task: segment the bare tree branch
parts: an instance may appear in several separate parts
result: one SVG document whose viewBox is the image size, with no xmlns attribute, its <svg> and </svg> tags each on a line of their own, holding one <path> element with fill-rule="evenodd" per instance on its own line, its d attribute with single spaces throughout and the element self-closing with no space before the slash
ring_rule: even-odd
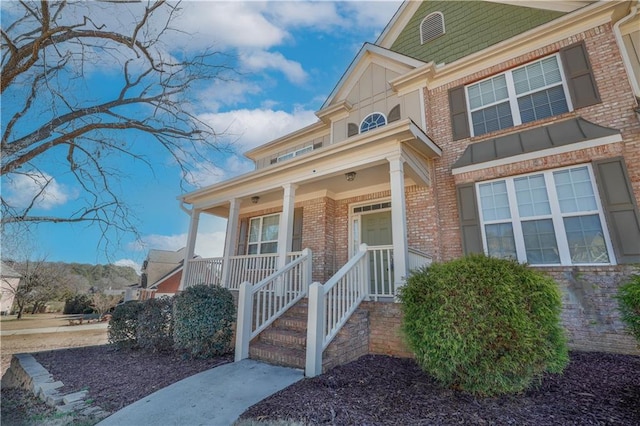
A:
<svg viewBox="0 0 640 426">
<path fill-rule="evenodd" d="M 28 175 L 36 187 L 29 202 L 18 204 L 15 197 L 0 195 L 2 210 L 1 227 L 42 223 L 88 223 L 99 227 L 104 242 L 108 245 L 109 230 L 135 233 L 134 217 L 117 189 L 124 174 L 106 159 L 124 156 L 150 169 L 153 164 L 147 155 L 151 144 L 164 150 L 186 177 L 197 163 L 210 162 L 219 152 L 230 148 L 219 143 L 216 131 L 199 119 L 189 95 L 212 81 L 232 79 L 235 70 L 226 63 L 230 57 L 219 51 L 206 51 L 193 55 L 183 52 L 176 55 L 166 51 L 164 40 L 174 29 L 170 26 L 180 6 L 163 0 L 138 6 L 139 13 L 135 22 L 121 28 L 100 22 L 98 14 L 86 13 L 89 3 L 60 1 L 22 1 L 13 8 L 20 8 L 14 19 L 0 30 L 1 65 L 0 74 L 0 93 L 12 102 L 3 114 L 0 168 L 0 176 L 7 181 Z M 73 178 L 80 195 L 75 201 L 76 210 L 67 215 L 49 214 L 38 208 L 60 178 L 56 173 L 65 173 Z M 92 75 L 108 68 L 110 77 L 109 87 L 93 87 Z M 128 6 L 120 3 L 90 7 L 103 7 L 114 13 Z M 66 171 L 59 165 L 67 163 Z"/>
</svg>

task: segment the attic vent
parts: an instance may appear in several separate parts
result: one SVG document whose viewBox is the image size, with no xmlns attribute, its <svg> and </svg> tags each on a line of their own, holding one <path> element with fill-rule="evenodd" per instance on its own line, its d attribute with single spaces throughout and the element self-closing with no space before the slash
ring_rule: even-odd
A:
<svg viewBox="0 0 640 426">
<path fill-rule="evenodd" d="M 397 105 L 391 109 L 388 115 L 388 122 L 390 123 L 396 121 L 400 119 L 400 106 L 399 104 Z"/>
<path fill-rule="evenodd" d="M 347 129 L 348 137 L 350 137 L 356 135 L 359 133 L 359 129 L 357 124 L 353 123 L 348 123 L 348 131 Z"/>
<path fill-rule="evenodd" d="M 425 17 L 420 26 L 420 30 L 421 44 L 426 43 L 444 34 L 445 33 L 444 18 L 443 14 L 440 12 L 434 12 Z"/>
</svg>

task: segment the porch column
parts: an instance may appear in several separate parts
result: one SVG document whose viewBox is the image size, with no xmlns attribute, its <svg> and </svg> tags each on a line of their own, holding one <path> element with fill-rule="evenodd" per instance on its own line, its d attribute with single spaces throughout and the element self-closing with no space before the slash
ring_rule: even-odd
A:
<svg viewBox="0 0 640 426">
<path fill-rule="evenodd" d="M 239 215 L 241 200 L 236 198 L 235 198 L 230 201 L 229 214 L 226 230 L 221 279 L 220 285 L 226 288 L 229 288 L 229 284 L 228 280 L 230 271 L 230 256 L 234 255 L 234 249 L 237 239 L 239 220 Z"/>
<path fill-rule="evenodd" d="M 407 274 L 407 261 L 408 253 L 407 236 L 406 213 L 405 195 L 404 178 L 404 160 L 401 155 L 396 155 L 388 158 L 390 169 L 391 202 L 392 218 L 392 236 L 393 250 L 394 280 L 396 290 L 404 284 L 404 279 Z"/>
<path fill-rule="evenodd" d="M 287 263 L 287 254 L 292 248 L 293 227 L 295 196 L 295 191 L 298 185 L 290 184 L 283 185 L 284 190 L 283 203 L 283 208 L 279 223 L 278 244 L 278 268 L 282 268 Z"/>
<path fill-rule="evenodd" d="M 185 289 L 185 283 L 190 271 L 190 260 L 193 259 L 196 240 L 198 228 L 199 223 L 200 211 L 192 207 L 186 248 L 185 253 L 185 257 L 183 265 L 183 271 L 179 288 L 179 292 Z"/>
</svg>

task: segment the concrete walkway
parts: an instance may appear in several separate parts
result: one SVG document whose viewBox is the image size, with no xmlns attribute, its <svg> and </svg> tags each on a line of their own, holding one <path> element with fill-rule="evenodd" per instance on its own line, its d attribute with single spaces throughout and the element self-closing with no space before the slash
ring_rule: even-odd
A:
<svg viewBox="0 0 640 426">
<path fill-rule="evenodd" d="M 246 409 L 263 399 L 303 378 L 303 370 L 274 366 L 247 359 L 241 361 L 220 366 L 200 373 L 180 381 L 158 391 L 126 407 L 100 422 L 97 426 L 143 426 L 147 425 L 160 426 L 178 425 L 183 426 L 209 425 L 216 426 L 225 426 L 233 424 Z"/>
<path fill-rule="evenodd" d="M 48 333 L 67 332 L 81 331 L 93 329 L 107 329 L 108 325 L 108 322 L 99 322 L 97 323 L 68 326 L 47 327 L 41 328 L 23 329 L 15 330 L 0 330 L 0 336 L 6 336 L 28 334 Z"/>
</svg>

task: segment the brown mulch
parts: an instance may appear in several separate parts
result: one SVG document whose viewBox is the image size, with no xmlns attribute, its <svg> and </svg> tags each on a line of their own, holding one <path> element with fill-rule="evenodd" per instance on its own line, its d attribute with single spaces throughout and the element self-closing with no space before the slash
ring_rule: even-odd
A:
<svg viewBox="0 0 640 426">
<path fill-rule="evenodd" d="M 547 375 L 537 387 L 520 395 L 491 398 L 477 398 L 461 392 L 442 388 L 431 378 L 422 372 L 413 360 L 371 355 L 332 370 L 316 378 L 303 380 L 277 393 L 248 409 L 241 418 L 267 420 L 286 419 L 312 425 L 482 425 L 486 424 L 511 425 L 640 425 L 640 356 L 572 352 L 570 363 L 562 375 Z"/>
<path fill-rule="evenodd" d="M 537 387 L 519 395 L 490 398 L 477 398 L 461 392 L 442 388 L 419 368 L 413 360 L 373 355 L 367 356 L 312 379 L 305 379 L 277 393 L 248 409 L 240 418 L 267 421 L 287 420 L 312 425 L 452 425 L 456 424 L 541 425 L 640 425 L 640 356 L 572 352 L 570 364 L 562 375 L 547 375 Z M 163 387 L 194 374 L 232 360 L 231 356 L 211 360 L 183 359 L 179 356 L 119 350 L 109 346 L 95 346 L 82 348 L 36 353 L 35 358 L 58 379 L 63 381 L 68 392 L 86 388 L 95 404 L 109 411 L 115 411 Z"/>
<path fill-rule="evenodd" d="M 150 353 L 142 351 L 120 350 L 110 345 L 103 345 L 41 352 L 32 354 L 38 362 L 52 374 L 56 380 L 62 381 L 65 386 L 59 390 L 63 393 L 86 389 L 94 404 L 107 411 L 116 411 L 160 389 L 185 378 L 213 367 L 233 361 L 233 355 L 210 359 L 185 359 L 177 354 Z"/>
</svg>

